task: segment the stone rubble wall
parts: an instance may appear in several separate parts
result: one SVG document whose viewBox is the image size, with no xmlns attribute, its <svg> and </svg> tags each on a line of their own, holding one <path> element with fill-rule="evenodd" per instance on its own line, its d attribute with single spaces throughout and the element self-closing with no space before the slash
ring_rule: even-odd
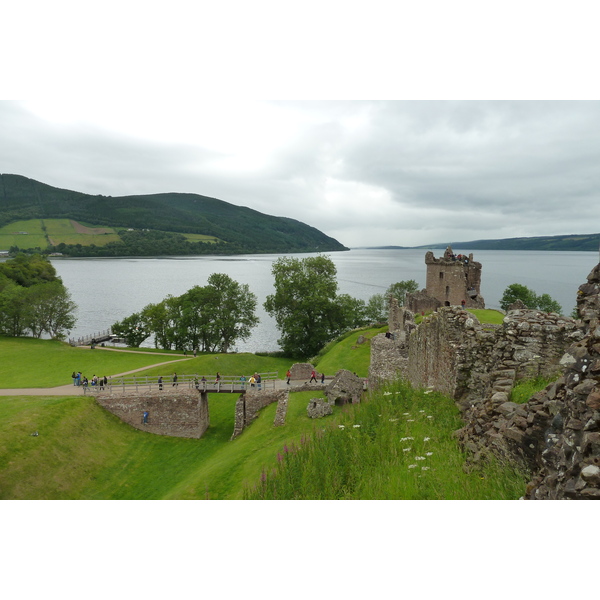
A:
<svg viewBox="0 0 600 600">
<path fill-rule="evenodd" d="M 287 404 L 288 390 L 252 390 L 241 396 L 236 403 L 234 430 L 231 438 L 232 440 L 239 436 L 243 431 L 253 420 L 257 418 L 259 412 L 265 407 L 275 402 L 278 402 L 278 410 L 276 411 L 275 424 L 281 424 L 281 419 L 285 420 L 284 405 L 287 412 Z M 283 405 L 279 407 L 280 402 Z"/>
<path fill-rule="evenodd" d="M 565 350 L 580 334 L 573 319 L 535 311 L 523 310 L 513 311 L 505 316 L 503 326 L 484 326 L 470 313 L 458 307 L 442 307 L 427 317 L 408 337 L 408 360 L 403 375 L 414 387 L 430 387 L 455 399 L 463 409 L 493 397 L 496 404 L 507 401 L 511 390 L 517 380 L 524 378 L 547 377 L 557 374 L 559 370 L 558 364 Z"/>
<path fill-rule="evenodd" d="M 313 365 L 309 363 L 295 363 L 290 369 L 291 376 L 290 379 L 293 380 L 305 380 L 307 383 L 311 377 L 311 373 L 314 369 Z"/>
<path fill-rule="evenodd" d="M 209 426 L 209 414 L 207 398 L 195 391 L 188 391 L 184 390 L 167 396 L 153 392 L 134 394 L 114 395 L 99 393 L 96 397 L 96 402 L 101 406 L 134 428 L 156 434 L 178 437 L 195 438 L 200 438 Z M 148 423 L 143 423 L 143 414 L 146 410 L 149 414 Z"/>
<path fill-rule="evenodd" d="M 328 400 L 331 404 L 338 405 L 349 403 L 360 403 L 364 388 L 363 380 L 359 377 L 348 370 L 342 369 L 337 372 L 334 378 L 325 388 L 325 394 Z"/>
<path fill-rule="evenodd" d="M 458 307 L 443 307 L 428 318 L 408 338 L 407 348 L 400 349 L 393 341 L 382 337 L 372 344 L 372 378 L 391 379 L 401 375 L 417 386 L 430 386 L 455 398 L 462 410 L 465 426 L 455 434 L 475 461 L 490 454 L 526 467 L 533 475 L 523 498 L 530 499 L 600 499 L 600 263 L 591 272 L 586 283 L 578 289 L 577 304 L 580 321 L 524 308 L 508 312 L 501 327 L 483 326 Z M 511 389 L 520 378 L 548 377 L 557 376 L 555 381 L 522 405 L 509 401 Z M 400 355 L 407 350 L 409 358 L 404 362 Z"/>
<path fill-rule="evenodd" d="M 307 409 L 307 414 L 309 418 L 320 418 L 328 415 L 333 414 L 333 404 L 329 400 L 321 398 L 314 398 L 310 400 Z"/>
</svg>

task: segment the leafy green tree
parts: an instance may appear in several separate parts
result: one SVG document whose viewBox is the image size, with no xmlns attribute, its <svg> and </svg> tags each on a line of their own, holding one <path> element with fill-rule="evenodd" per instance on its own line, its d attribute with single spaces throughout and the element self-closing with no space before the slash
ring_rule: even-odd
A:
<svg viewBox="0 0 600 600">
<path fill-rule="evenodd" d="M 0 333 L 10 337 L 17 337 L 25 335 L 28 327 L 28 316 L 25 309 L 27 305 L 27 288 L 23 287 L 12 282 L 4 286 L 0 294 Z"/>
<path fill-rule="evenodd" d="M 404 280 L 390 285 L 386 291 L 386 295 L 389 296 L 391 295 L 395 297 L 397 301 L 399 306 L 405 306 L 406 293 L 415 293 L 418 289 L 418 283 L 414 280 Z"/>
<path fill-rule="evenodd" d="M 135 313 L 113 324 L 111 328 L 112 333 L 124 339 L 127 345 L 131 347 L 139 347 L 151 334 L 147 326 L 147 324 L 141 313 Z"/>
<path fill-rule="evenodd" d="M 268 314 L 274 317 L 281 336 L 279 342 L 284 352 L 290 356 L 305 357 L 313 356 L 332 338 L 339 327 L 339 312 L 336 307 L 337 291 L 336 267 L 329 257 L 319 256 L 300 259 L 289 257 L 282 257 L 273 263 L 272 270 L 275 280 L 275 293 L 266 297 L 264 307 Z"/>
<path fill-rule="evenodd" d="M 208 279 L 208 286 L 195 286 L 179 297 L 168 296 L 161 303 L 146 305 L 135 324 L 140 329 L 143 322 L 148 335 L 154 334 L 155 346 L 167 349 L 191 350 L 196 348 L 209 352 L 227 352 L 236 341 L 247 339 L 252 328 L 259 322 L 255 313 L 257 300 L 247 284 L 240 284 L 225 274 L 212 274 Z"/>
<path fill-rule="evenodd" d="M 363 300 L 355 298 L 347 294 L 342 294 L 337 296 L 336 305 L 339 313 L 336 320 L 337 330 L 333 332 L 336 335 L 340 334 L 347 330 L 368 325 L 371 322 L 367 315 L 366 303 Z"/>
<path fill-rule="evenodd" d="M 365 314 L 369 323 L 381 323 L 386 321 L 388 317 L 388 304 L 384 295 L 382 294 L 375 294 L 368 299 L 365 309 Z"/>
<path fill-rule="evenodd" d="M 207 292 L 207 298 L 204 308 L 205 317 L 210 326 L 210 332 L 212 339 L 217 340 L 217 344 L 210 351 L 218 350 L 222 352 L 228 352 L 230 347 L 238 340 L 248 339 L 252 328 L 258 324 L 259 320 L 255 313 L 258 298 L 250 290 L 248 284 L 241 284 L 233 280 L 226 274 L 215 273 L 209 276 L 208 285 L 204 288 Z"/>
<path fill-rule="evenodd" d="M 553 299 L 547 294 L 543 294 L 539 296 L 532 290 L 525 286 L 520 284 L 515 283 L 510 285 L 506 288 L 500 301 L 500 305 L 503 310 L 507 310 L 512 304 L 518 300 L 522 301 L 524 305 L 531 309 L 535 309 L 547 312 L 551 312 L 562 313 L 562 308 L 560 304 Z"/>
<path fill-rule="evenodd" d="M 542 311 L 548 313 L 552 312 L 562 314 L 562 306 L 548 294 L 543 294 L 537 297 L 537 308 Z"/>
<path fill-rule="evenodd" d="M 45 332 L 55 339 L 64 339 L 66 331 L 74 327 L 76 320 L 74 313 L 77 307 L 71 298 L 70 294 L 60 281 L 37 284 L 27 288 L 27 301 L 26 312 L 29 328 L 35 337 L 40 337 Z"/>
</svg>

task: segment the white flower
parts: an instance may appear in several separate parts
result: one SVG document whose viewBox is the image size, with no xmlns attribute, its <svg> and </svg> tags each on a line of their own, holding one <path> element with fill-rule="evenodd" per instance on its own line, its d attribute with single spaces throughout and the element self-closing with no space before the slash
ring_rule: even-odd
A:
<svg viewBox="0 0 600 600">
<path fill-rule="evenodd" d="M 410 416 L 410 413 L 406 412 L 402 414 L 405 416 Z"/>
<path fill-rule="evenodd" d="M 429 394 L 433 391 L 431 390 L 427 390 L 423 393 L 425 394 Z"/>
<path fill-rule="evenodd" d="M 415 468 L 418 466 L 415 464 L 410 465 L 407 467 L 410 469 Z"/>
<path fill-rule="evenodd" d="M 421 410 L 418 412 L 423 413 L 425 412 L 425 410 Z"/>
<path fill-rule="evenodd" d="M 353 427 L 355 428 L 359 428 L 360 426 L 360 424 L 354 424 Z"/>
<path fill-rule="evenodd" d="M 406 452 L 410 451 L 413 449 L 409 447 L 410 448 L 404 448 L 403 451 Z"/>
<path fill-rule="evenodd" d="M 392 395 L 391 392 L 384 392 L 383 395 L 385 396 Z"/>
<path fill-rule="evenodd" d="M 425 467 L 421 467 L 421 470 L 426 471 L 424 470 L 429 470 L 430 468 L 431 467 L 423 466 Z"/>
<path fill-rule="evenodd" d="M 426 456 L 430 456 L 433 455 L 433 452 L 428 452 L 427 451 Z"/>
<path fill-rule="evenodd" d="M 343 430 L 345 427 L 344 425 L 340 424 L 338 427 Z"/>
<path fill-rule="evenodd" d="M 399 420 L 396 418 L 392 419 L 391 417 L 389 420 L 389 422 L 395 422 Z"/>
<path fill-rule="evenodd" d="M 407 419 L 407 422 L 414 422 L 414 419 Z"/>
<path fill-rule="evenodd" d="M 427 416 L 428 419 L 432 419 L 434 417 L 432 416 Z"/>
<path fill-rule="evenodd" d="M 430 437 L 426 437 L 422 440 L 424 441 L 425 441 L 425 442 L 430 440 Z"/>
<path fill-rule="evenodd" d="M 415 457 L 415 460 L 419 461 L 423 460 L 427 460 L 424 458 L 426 457 L 419 456 Z"/>
</svg>

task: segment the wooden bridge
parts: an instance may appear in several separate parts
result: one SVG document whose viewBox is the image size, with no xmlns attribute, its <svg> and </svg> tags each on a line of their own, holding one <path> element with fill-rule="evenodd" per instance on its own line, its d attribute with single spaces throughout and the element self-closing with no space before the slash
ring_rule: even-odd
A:
<svg viewBox="0 0 600 600">
<path fill-rule="evenodd" d="M 177 376 L 177 380 L 173 382 L 173 377 L 157 376 L 150 377 L 146 376 L 119 377 L 107 378 L 107 384 L 103 383 L 102 377 L 95 386 L 90 380 L 87 386 L 81 386 L 84 394 L 90 393 L 125 394 L 144 392 L 154 392 L 171 395 L 183 389 L 190 390 L 194 389 L 201 393 L 229 393 L 244 394 L 249 391 L 275 390 L 279 382 L 276 371 L 270 373 L 261 373 L 261 383 L 250 384 L 249 377 L 241 376 L 221 376 L 219 381 L 206 379 L 195 374 L 191 375 L 183 374 Z"/>
<path fill-rule="evenodd" d="M 72 346 L 85 346 L 99 344 L 104 342 L 113 340 L 117 336 L 113 335 L 110 328 L 109 329 L 96 333 L 90 335 L 77 338 L 69 338 L 68 342 Z"/>
</svg>

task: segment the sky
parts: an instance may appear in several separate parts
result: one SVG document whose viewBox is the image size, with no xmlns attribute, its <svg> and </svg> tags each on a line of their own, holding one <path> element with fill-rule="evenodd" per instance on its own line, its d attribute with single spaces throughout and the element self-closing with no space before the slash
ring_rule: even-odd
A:
<svg viewBox="0 0 600 600">
<path fill-rule="evenodd" d="M 143 3 L 132 0 L 106 0 L 100 9 L 70 0 L 47 3 L 24 0 L 6 7 L 0 50 L 5 58 L 0 85 L 0 172 L 23 175 L 57 187 L 112 196 L 169 192 L 197 193 L 273 215 L 293 218 L 315 227 L 349 247 L 388 245 L 407 246 L 486 239 L 600 232 L 600 104 L 594 60 L 598 50 L 593 2 L 574 0 L 565 11 L 562 3 L 506 0 L 499 11 L 475 1 L 409 3 L 402 0 L 277 2 L 273 0 L 202 2 Z"/>
<path fill-rule="evenodd" d="M 182 192 L 202 194 L 268 214 L 296 219 L 315 227 L 349 247 L 376 245 L 415 246 L 429 243 L 546 235 L 596 233 L 600 231 L 600 101 L 452 101 L 346 100 L 340 101 L 178 100 L 158 102 L 121 99 L 117 101 L 58 99 L 0 101 L 0 172 L 23 175 L 54 186 L 92 194 L 116 195 Z"/>
</svg>

